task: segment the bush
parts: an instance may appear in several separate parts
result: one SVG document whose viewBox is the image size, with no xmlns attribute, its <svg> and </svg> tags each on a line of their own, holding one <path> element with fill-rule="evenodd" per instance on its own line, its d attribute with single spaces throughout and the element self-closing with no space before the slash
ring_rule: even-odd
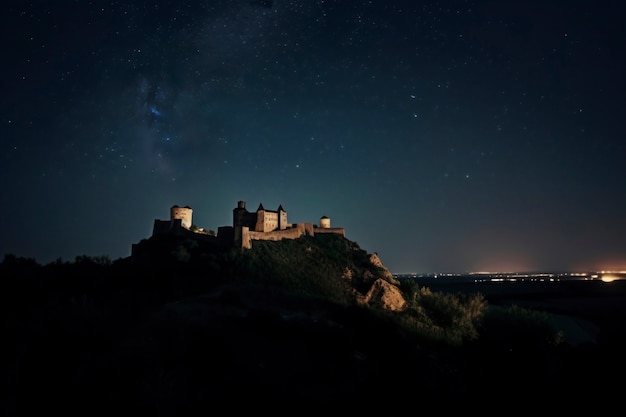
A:
<svg viewBox="0 0 626 417">
<path fill-rule="evenodd" d="M 492 347 L 506 351 L 531 351 L 544 350 L 561 344 L 565 338 L 562 332 L 554 330 L 550 322 L 550 315 L 542 311 L 523 308 L 515 305 L 505 307 L 491 307 L 485 318 L 485 323 L 482 335 L 483 343 L 489 343 Z"/>
<path fill-rule="evenodd" d="M 455 294 L 433 292 L 427 287 L 420 287 L 414 283 L 403 283 L 401 288 L 405 295 L 410 306 L 400 317 L 405 326 L 415 329 L 422 337 L 452 345 L 461 345 L 466 342 L 474 340 L 479 337 L 478 329 L 482 322 L 488 306 L 483 294 L 465 294 L 461 293 Z"/>
</svg>

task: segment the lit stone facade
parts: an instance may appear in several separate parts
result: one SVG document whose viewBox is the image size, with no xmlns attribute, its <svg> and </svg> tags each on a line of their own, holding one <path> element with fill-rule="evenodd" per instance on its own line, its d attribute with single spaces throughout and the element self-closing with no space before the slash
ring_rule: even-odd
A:
<svg viewBox="0 0 626 417">
<path fill-rule="evenodd" d="M 181 220 L 181 224 L 183 228 L 189 229 L 192 225 L 192 218 L 193 210 L 189 206 L 181 207 L 175 205 L 170 208 L 170 220 L 175 221 L 173 220 L 179 219 Z"/>
</svg>

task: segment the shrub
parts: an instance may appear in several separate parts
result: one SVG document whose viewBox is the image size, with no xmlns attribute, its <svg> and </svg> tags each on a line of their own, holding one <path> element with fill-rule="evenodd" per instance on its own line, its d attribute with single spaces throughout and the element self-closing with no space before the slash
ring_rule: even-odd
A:
<svg viewBox="0 0 626 417">
<path fill-rule="evenodd" d="M 401 320 L 405 326 L 412 328 L 425 338 L 446 343 L 452 345 L 461 345 L 465 342 L 474 340 L 479 337 L 478 327 L 481 325 L 488 306 L 483 294 L 466 294 L 460 293 L 454 294 L 433 292 L 427 287 L 420 287 L 415 284 L 404 283 L 402 289 L 410 306 L 401 316 Z"/>
</svg>

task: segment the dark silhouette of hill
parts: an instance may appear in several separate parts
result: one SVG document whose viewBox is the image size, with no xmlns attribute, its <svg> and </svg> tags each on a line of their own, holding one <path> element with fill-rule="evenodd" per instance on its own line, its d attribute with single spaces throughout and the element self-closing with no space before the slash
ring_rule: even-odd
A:
<svg viewBox="0 0 626 417">
<path fill-rule="evenodd" d="M 143 256 L 112 261 L 105 257 L 80 256 L 73 262 L 56 262 L 44 265 L 8 254 L 0 266 L 4 344 L 3 371 L 5 386 L 2 399 L 3 415 L 30 415 L 42 410 L 88 415 L 127 412 L 156 415 L 187 415 L 222 411 L 272 411 L 282 413 L 326 411 L 377 412 L 398 411 L 417 402 L 440 411 L 481 409 L 487 404 L 509 401 L 519 405 L 558 404 L 559 396 L 585 388 L 586 397 L 613 395 L 617 390 L 600 384 L 608 375 L 622 374 L 623 366 L 619 360 L 624 345 L 619 332 L 592 344 L 568 345 L 550 325 L 544 311 L 500 304 L 491 306 L 481 294 L 469 292 L 437 292 L 408 281 L 396 282 L 386 269 L 372 262 L 372 257 L 357 244 L 336 234 L 288 240 L 255 242 L 251 250 L 224 249 L 188 239 L 152 238 L 140 242 Z M 367 295 L 382 281 L 399 290 L 407 306 L 394 312 Z"/>
</svg>

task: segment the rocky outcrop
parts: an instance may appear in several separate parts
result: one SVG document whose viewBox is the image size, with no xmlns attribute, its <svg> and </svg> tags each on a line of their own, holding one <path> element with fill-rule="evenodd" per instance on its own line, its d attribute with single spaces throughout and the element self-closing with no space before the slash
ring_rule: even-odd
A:
<svg viewBox="0 0 626 417">
<path fill-rule="evenodd" d="M 343 274 L 342 273 L 342 278 L 350 282 L 351 280 L 352 282 L 353 275 L 352 270 L 348 267 L 346 267 Z"/>
<path fill-rule="evenodd" d="M 382 279 L 377 279 L 363 299 L 363 302 L 371 306 L 393 311 L 400 311 L 407 307 L 407 303 L 399 288 L 392 284 Z"/>
<path fill-rule="evenodd" d="M 379 257 L 378 256 L 375 252 L 369 255 L 369 259 L 370 263 L 380 269 L 383 276 L 386 281 L 393 283 L 397 285 L 399 284 L 397 280 L 393 277 L 392 273 L 385 267 Z"/>
</svg>

